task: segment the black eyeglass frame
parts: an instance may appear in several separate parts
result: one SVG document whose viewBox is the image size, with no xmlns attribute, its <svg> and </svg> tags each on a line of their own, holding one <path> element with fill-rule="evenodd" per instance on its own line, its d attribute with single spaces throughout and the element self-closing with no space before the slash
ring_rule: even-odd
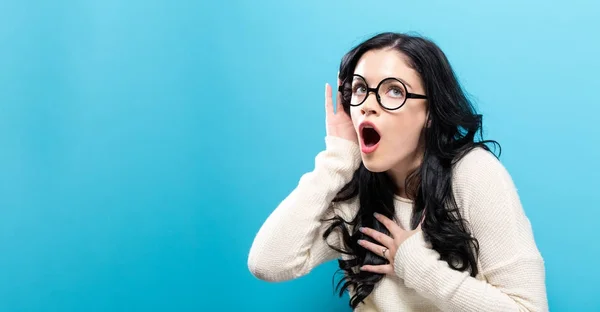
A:
<svg viewBox="0 0 600 312">
<path fill-rule="evenodd" d="M 354 80 L 354 77 L 359 77 L 364 81 L 366 86 L 367 92 L 364 98 L 361 102 L 357 104 L 353 104 L 349 103 L 350 106 L 359 106 L 363 104 L 369 96 L 371 92 L 375 93 L 376 98 L 379 105 L 383 108 L 387 110 L 396 110 L 401 108 L 406 102 L 409 98 L 416 99 L 427 99 L 426 95 L 417 94 L 408 92 L 406 85 L 400 80 L 394 77 L 388 77 L 379 82 L 376 88 L 369 88 L 366 82 L 366 79 L 360 75 L 356 74 L 352 75 L 352 80 Z M 398 107 L 392 108 L 387 107 L 382 104 L 380 96 L 378 92 L 381 85 L 385 82 L 390 80 L 394 80 L 400 83 L 404 89 L 406 95 L 403 102 Z M 338 87 L 338 91 L 343 94 L 343 90 L 344 82 Z"/>
</svg>

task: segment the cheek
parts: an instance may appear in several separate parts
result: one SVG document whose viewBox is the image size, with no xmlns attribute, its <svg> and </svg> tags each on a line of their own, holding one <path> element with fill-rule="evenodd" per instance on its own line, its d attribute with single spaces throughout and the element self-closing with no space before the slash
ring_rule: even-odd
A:
<svg viewBox="0 0 600 312">
<path fill-rule="evenodd" d="M 358 124 L 360 121 L 360 109 L 355 107 L 351 107 L 350 110 L 350 116 L 352 121 L 355 128 L 356 129 L 358 128 Z"/>
<path fill-rule="evenodd" d="M 390 127 L 389 129 L 391 133 L 390 138 L 395 146 L 401 146 L 404 148 L 408 147 L 413 149 L 420 139 L 425 120 L 425 116 L 421 116 L 420 114 L 414 115 L 405 114 L 407 115 L 398 115 L 389 123 Z"/>
</svg>

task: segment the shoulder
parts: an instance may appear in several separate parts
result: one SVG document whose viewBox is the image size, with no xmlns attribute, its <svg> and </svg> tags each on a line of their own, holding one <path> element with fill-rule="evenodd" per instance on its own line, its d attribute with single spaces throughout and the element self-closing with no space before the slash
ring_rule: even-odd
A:
<svg viewBox="0 0 600 312">
<path fill-rule="evenodd" d="M 452 169 L 452 187 L 455 198 L 460 210 L 477 203 L 488 202 L 504 197 L 505 200 L 511 197 L 516 197 L 516 188 L 511 176 L 506 168 L 496 156 L 495 154 L 481 147 L 476 147 L 468 152 L 455 162 Z"/>
<path fill-rule="evenodd" d="M 512 183 L 511 177 L 508 171 L 495 154 L 481 147 L 475 147 L 453 163 L 452 174 L 453 184 L 459 187 L 467 186 L 472 187 L 480 184 L 484 182 L 496 182 L 501 184 Z"/>
<path fill-rule="evenodd" d="M 479 240 L 482 254 L 480 259 L 484 262 L 484 266 L 496 268 L 499 263 L 507 263 L 519 257 L 539 258 L 539 253 L 534 240 L 532 227 L 520 200 L 517 188 L 506 168 L 494 154 L 482 148 L 476 148 L 466 154 L 454 164 L 453 181 L 453 195 L 461 215 L 467 222 L 473 236 Z"/>
</svg>

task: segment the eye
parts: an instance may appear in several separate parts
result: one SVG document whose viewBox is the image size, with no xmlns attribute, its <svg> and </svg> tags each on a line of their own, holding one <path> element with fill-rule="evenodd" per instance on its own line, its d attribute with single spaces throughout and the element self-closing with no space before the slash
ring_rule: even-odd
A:
<svg viewBox="0 0 600 312">
<path fill-rule="evenodd" d="M 365 85 L 359 84 L 354 84 L 352 88 L 352 93 L 358 95 L 365 94 L 367 90 Z"/>
<path fill-rule="evenodd" d="M 404 91 L 402 88 L 394 86 L 391 86 L 386 93 L 387 95 L 391 97 L 400 98 L 404 96 Z"/>
</svg>

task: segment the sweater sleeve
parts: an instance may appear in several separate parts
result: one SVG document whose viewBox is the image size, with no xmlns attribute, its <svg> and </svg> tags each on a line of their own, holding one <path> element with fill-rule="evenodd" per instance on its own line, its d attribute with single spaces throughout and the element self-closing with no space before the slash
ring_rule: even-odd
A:
<svg viewBox="0 0 600 312">
<path fill-rule="evenodd" d="M 424 238 L 423 232 L 417 232 L 400 246 L 395 257 L 394 268 L 397 275 L 404 279 L 407 286 L 413 288 L 423 296 L 430 299 L 443 311 L 486 311 L 490 312 L 525 311 L 548 311 L 545 281 L 544 261 L 536 246 L 530 223 L 523 210 L 516 189 L 510 176 L 497 159 L 489 152 L 479 149 L 468 154 L 456 165 L 453 185 L 458 205 L 471 230 L 472 234 L 479 242 L 479 266 L 482 279 L 473 278 L 466 272 L 460 272 L 451 268 L 446 261 L 440 260 L 440 254 L 431 248 Z"/>
<path fill-rule="evenodd" d="M 322 236 L 329 224 L 319 221 L 333 215 L 333 209 L 329 209 L 333 199 L 337 194 L 351 179 L 360 162 L 360 151 L 356 143 L 340 138 L 329 136 L 325 138 L 326 148 L 316 156 L 314 170 L 303 175 L 300 179 L 297 186 L 278 206 L 269 216 L 263 224 L 255 237 L 249 253 L 248 264 L 249 269 L 253 275 L 260 279 L 268 281 L 283 281 L 293 279 L 307 274 L 318 265 L 341 256 L 326 243 Z M 332 232 L 327 241 L 334 246 L 339 246 L 339 236 Z"/>
</svg>

